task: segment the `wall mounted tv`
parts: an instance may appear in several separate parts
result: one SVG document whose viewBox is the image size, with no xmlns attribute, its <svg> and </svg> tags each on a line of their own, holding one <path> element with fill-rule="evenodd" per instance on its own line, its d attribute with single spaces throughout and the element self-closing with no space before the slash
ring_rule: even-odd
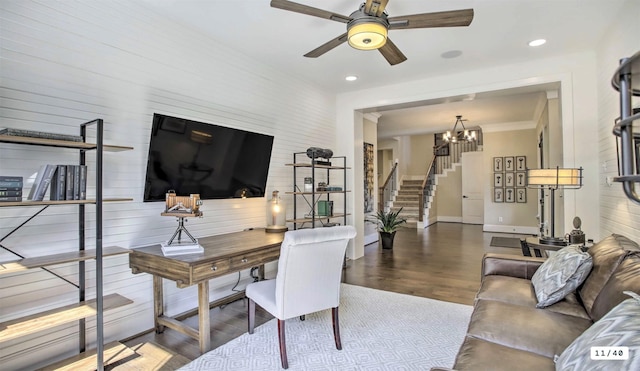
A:
<svg viewBox="0 0 640 371">
<path fill-rule="evenodd" d="M 167 191 L 174 190 L 179 195 L 200 194 L 200 199 L 219 199 L 245 197 L 264 197 L 273 141 L 272 136 L 154 113 L 145 181 L 144 201 L 164 201 Z"/>
</svg>

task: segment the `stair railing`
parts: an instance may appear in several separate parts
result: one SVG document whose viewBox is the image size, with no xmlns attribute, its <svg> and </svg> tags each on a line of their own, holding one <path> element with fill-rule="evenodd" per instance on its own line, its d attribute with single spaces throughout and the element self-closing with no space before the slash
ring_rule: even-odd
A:
<svg viewBox="0 0 640 371">
<path fill-rule="evenodd" d="M 437 172 L 438 161 L 436 160 L 441 156 L 434 155 L 429 165 L 426 173 L 423 179 L 419 193 L 419 216 L 418 220 L 421 222 L 424 221 L 424 211 L 426 203 L 426 198 L 430 196 L 429 191 L 434 180 Z M 440 148 L 436 148 L 435 152 Z M 443 145 L 439 146 L 442 147 Z"/>
<path fill-rule="evenodd" d="M 393 166 L 382 187 L 379 188 L 379 200 L 378 211 L 384 211 L 386 206 L 387 202 L 391 201 L 393 195 L 397 189 L 397 169 L 398 163 L 396 162 Z"/>
</svg>

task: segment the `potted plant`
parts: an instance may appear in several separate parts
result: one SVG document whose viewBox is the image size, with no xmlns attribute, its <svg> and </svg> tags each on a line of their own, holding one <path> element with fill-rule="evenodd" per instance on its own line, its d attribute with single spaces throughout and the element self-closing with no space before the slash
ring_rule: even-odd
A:
<svg viewBox="0 0 640 371">
<path fill-rule="evenodd" d="M 406 222 L 406 219 L 399 217 L 399 215 L 403 208 L 398 209 L 400 210 L 386 212 L 383 210 L 378 211 L 375 217 L 375 224 L 376 222 L 382 243 L 382 249 L 392 249 L 394 240 L 395 234 L 400 225 Z"/>
</svg>

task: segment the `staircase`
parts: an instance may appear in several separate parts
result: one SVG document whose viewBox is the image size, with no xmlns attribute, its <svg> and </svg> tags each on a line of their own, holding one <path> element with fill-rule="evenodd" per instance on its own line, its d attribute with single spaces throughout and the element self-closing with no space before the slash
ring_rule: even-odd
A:
<svg viewBox="0 0 640 371">
<path fill-rule="evenodd" d="M 390 208 L 393 212 L 403 208 L 399 216 L 406 219 L 407 222 L 404 226 L 412 228 L 416 228 L 419 217 L 419 192 L 422 184 L 422 180 L 403 180 L 394 198 L 390 204 Z"/>
</svg>

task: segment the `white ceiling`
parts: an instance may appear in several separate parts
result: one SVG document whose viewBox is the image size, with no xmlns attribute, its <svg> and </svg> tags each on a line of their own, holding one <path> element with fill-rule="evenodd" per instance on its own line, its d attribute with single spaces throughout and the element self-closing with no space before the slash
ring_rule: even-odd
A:
<svg viewBox="0 0 640 371">
<path fill-rule="evenodd" d="M 361 51 L 353 49 L 345 43 L 317 58 L 304 58 L 304 54 L 346 31 L 346 24 L 302 14 L 271 8 L 268 0 L 141 0 L 149 7 L 234 49 L 275 68 L 300 77 L 330 92 L 338 93 L 388 85 L 423 78 L 560 55 L 593 49 L 613 21 L 624 0 L 436 0 L 424 1 L 390 0 L 386 8 L 390 17 L 403 15 L 470 8 L 474 9 L 474 19 L 469 27 L 391 30 L 388 35 L 408 59 L 400 64 L 391 67 L 378 51 Z M 448 97 L 399 110 L 395 107 L 380 109 L 379 137 L 406 133 L 431 132 L 452 126 L 458 113 L 469 119 L 470 126 L 531 121 L 541 92 L 553 87 L 541 86 L 535 90 L 481 93 L 473 97 Z M 296 2 L 347 16 L 359 7 L 363 0 L 297 0 Z M 527 42 L 538 38 L 548 39 L 547 44 L 537 48 L 528 47 Z M 461 51 L 461 55 L 455 58 L 443 58 L 443 53 Z M 343 80 L 346 75 L 355 75 L 360 78 L 353 83 Z"/>
</svg>

